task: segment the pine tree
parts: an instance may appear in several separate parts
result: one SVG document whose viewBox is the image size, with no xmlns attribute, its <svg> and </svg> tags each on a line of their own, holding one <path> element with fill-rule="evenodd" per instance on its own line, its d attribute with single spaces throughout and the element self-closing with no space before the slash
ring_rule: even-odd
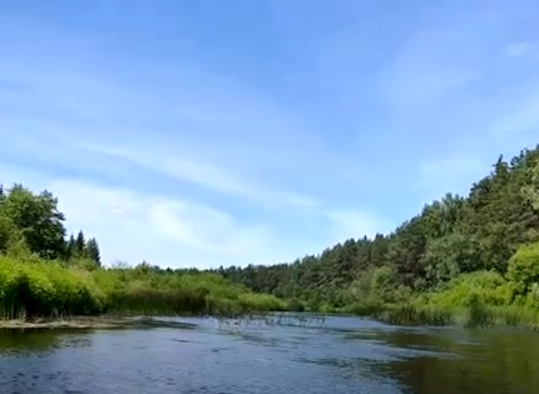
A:
<svg viewBox="0 0 539 394">
<path fill-rule="evenodd" d="M 535 209 L 539 211 L 539 164 L 538 162 L 532 170 L 532 181 L 530 197 L 531 202 L 534 208 Z"/>
<path fill-rule="evenodd" d="M 531 204 L 535 210 L 539 211 L 539 161 L 536 165 L 529 170 L 530 178 L 530 183 L 524 187 L 522 190 L 525 197 Z"/>
<path fill-rule="evenodd" d="M 75 245 L 74 252 L 75 250 L 75 255 L 79 257 L 83 257 L 84 255 L 86 244 L 85 238 L 82 230 L 80 230 L 75 241 Z"/>
<path fill-rule="evenodd" d="M 100 252 L 98 244 L 95 238 L 92 238 L 87 241 L 85 251 L 85 255 L 89 257 L 92 260 L 99 266 L 101 266 L 100 256 Z"/>
<path fill-rule="evenodd" d="M 67 260 L 76 257 L 77 253 L 76 248 L 76 244 L 75 239 L 73 234 L 71 234 L 69 239 L 67 243 L 66 252 L 66 256 Z"/>
</svg>

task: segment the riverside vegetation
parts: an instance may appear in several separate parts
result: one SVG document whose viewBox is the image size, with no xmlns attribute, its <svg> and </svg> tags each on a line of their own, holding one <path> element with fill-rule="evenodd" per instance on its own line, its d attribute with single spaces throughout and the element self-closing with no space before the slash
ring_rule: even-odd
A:
<svg viewBox="0 0 539 394">
<path fill-rule="evenodd" d="M 107 268 L 101 267 L 98 242 L 94 239 L 86 240 L 82 231 L 76 236 L 66 237 L 63 214 L 57 210 L 57 200 L 47 191 L 37 195 L 17 184 L 7 191 L 0 190 L 0 314 L 4 319 L 112 314 L 188 314 L 237 315 L 256 312 L 289 310 L 298 311 L 341 312 L 372 316 L 391 323 L 442 325 L 458 323 L 484 327 L 499 324 L 539 327 L 539 147 L 524 151 L 508 162 L 500 157 L 489 175 L 473 185 L 467 197 L 449 194 L 423 208 L 420 214 L 405 222 L 388 235 L 378 234 L 372 238 L 350 239 L 316 255 L 308 256 L 290 263 L 222 268 L 208 271 L 163 269 L 144 262 L 134 267 L 120 264 Z"/>
<path fill-rule="evenodd" d="M 121 263 L 109 268 L 101 267 L 99 247 L 95 239 L 86 240 L 83 231 L 66 239 L 63 213 L 58 211 L 56 198 L 46 191 L 37 195 L 19 184 L 6 191 L 0 188 L 0 320 L 47 318 L 59 319 L 85 315 L 152 314 L 206 314 L 230 316 L 257 311 L 285 310 L 284 302 L 271 295 L 256 294 L 239 284 L 233 284 L 219 275 L 195 270 L 180 270 L 162 269 L 144 262 L 134 267 Z"/>
</svg>

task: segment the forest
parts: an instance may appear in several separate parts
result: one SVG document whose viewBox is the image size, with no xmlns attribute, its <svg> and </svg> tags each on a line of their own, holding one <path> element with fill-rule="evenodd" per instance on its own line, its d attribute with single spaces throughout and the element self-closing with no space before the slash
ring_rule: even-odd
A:
<svg viewBox="0 0 539 394">
<path fill-rule="evenodd" d="M 162 268 L 143 262 L 133 267 L 124 264 L 102 267 L 98 242 L 95 238 L 86 239 L 82 230 L 76 235 L 66 235 L 64 214 L 58 210 L 58 200 L 48 190 L 36 194 L 21 185 L 15 185 L 9 189 L 0 188 L 0 317 L 11 319 L 32 316 L 54 316 L 108 313 L 112 312 L 158 314 L 232 314 L 282 310 L 351 313 L 367 315 L 398 324 L 450 324 L 462 321 L 476 325 L 505 324 L 539 326 L 539 147 L 526 149 L 509 161 L 500 156 L 490 174 L 472 185 L 467 197 L 447 193 L 440 199 L 424 206 L 419 214 L 399 225 L 392 233 L 346 240 L 315 255 L 306 256 L 293 262 L 270 265 L 251 265 L 242 268 L 233 266 L 209 270 Z"/>
<path fill-rule="evenodd" d="M 389 234 L 378 234 L 371 239 L 365 237 L 349 239 L 317 254 L 304 257 L 293 262 L 273 265 L 252 265 L 242 268 L 235 267 L 219 268 L 215 272 L 254 291 L 272 294 L 280 298 L 293 300 L 297 310 L 344 311 L 365 314 L 378 314 L 388 319 L 397 319 L 404 322 L 417 319 L 437 323 L 453 322 L 461 314 L 476 313 L 486 325 L 499 320 L 516 324 L 523 321 L 534 324 L 538 322 L 536 310 L 539 305 L 539 146 L 534 149 L 525 149 L 509 161 L 500 156 L 493 166 L 491 173 L 472 185 L 467 197 L 448 193 L 439 200 L 424 206 L 420 213 L 406 221 Z"/>
</svg>

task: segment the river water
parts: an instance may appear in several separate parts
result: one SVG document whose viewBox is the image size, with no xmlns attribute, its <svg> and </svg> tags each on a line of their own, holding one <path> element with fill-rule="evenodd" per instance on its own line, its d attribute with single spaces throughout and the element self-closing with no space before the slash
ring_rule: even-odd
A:
<svg viewBox="0 0 539 394">
<path fill-rule="evenodd" d="M 261 321 L 224 323 L 209 319 L 164 319 L 161 325 L 140 327 L 123 330 L 0 332 L 0 393 L 5 394 L 154 394 L 170 393 L 243 394 L 339 394 L 360 393 L 383 394 L 397 393 L 438 394 L 539 394 L 539 334 L 514 330 L 468 330 L 453 328 L 409 328 L 389 326 L 365 319 L 342 317 L 327 317 L 308 321 L 277 318 L 269 324 Z"/>
</svg>

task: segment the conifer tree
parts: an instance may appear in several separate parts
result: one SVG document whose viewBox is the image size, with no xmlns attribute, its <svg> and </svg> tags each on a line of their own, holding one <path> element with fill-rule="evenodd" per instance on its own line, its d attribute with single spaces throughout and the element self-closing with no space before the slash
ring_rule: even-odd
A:
<svg viewBox="0 0 539 394">
<path fill-rule="evenodd" d="M 84 234 L 82 230 L 80 230 L 75 241 L 75 245 L 74 252 L 75 250 L 75 255 L 79 257 L 83 257 L 85 253 L 86 242 L 85 239 Z"/>
<path fill-rule="evenodd" d="M 96 238 L 92 238 L 87 241 L 85 250 L 85 255 L 92 260 L 99 266 L 101 265 L 100 254 L 100 252 L 98 244 Z"/>
<path fill-rule="evenodd" d="M 73 234 L 71 234 L 69 239 L 67 243 L 66 250 L 66 256 L 67 260 L 76 257 L 77 253 L 76 248 L 76 244 L 75 239 Z"/>
</svg>

